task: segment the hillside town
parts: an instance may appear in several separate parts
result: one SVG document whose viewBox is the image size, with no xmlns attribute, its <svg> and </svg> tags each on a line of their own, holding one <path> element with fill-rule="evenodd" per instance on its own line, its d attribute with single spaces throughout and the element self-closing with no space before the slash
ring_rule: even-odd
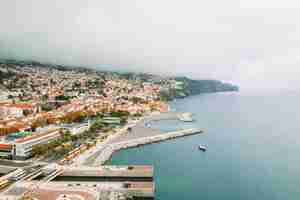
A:
<svg viewBox="0 0 300 200">
<path fill-rule="evenodd" d="M 164 112 L 169 108 L 163 98 L 162 93 L 168 91 L 172 88 L 178 88 L 178 83 L 171 78 L 163 78 L 158 76 L 143 74 L 123 74 L 111 72 L 100 72 L 88 69 L 46 66 L 38 63 L 15 62 L 7 62 L 0 64 L 1 77 L 0 82 L 1 91 L 0 96 L 0 157 L 8 159 L 26 159 L 44 153 L 46 144 L 52 149 L 58 148 L 57 152 L 66 153 L 83 144 L 90 142 L 91 138 L 98 138 L 97 132 L 110 133 L 126 124 L 130 120 L 136 119 L 147 113 L 155 111 Z M 66 148 L 61 150 L 65 144 Z M 106 133 L 103 137 L 107 137 Z"/>
<path fill-rule="evenodd" d="M 29 200 L 39 199 L 46 200 L 67 200 L 87 199 L 96 200 L 105 199 L 110 200 L 117 199 L 154 199 L 155 187 L 153 165 L 145 165 L 111 166 L 104 164 L 119 150 L 204 133 L 200 128 L 181 128 L 168 132 L 152 127 L 152 122 L 164 120 L 175 120 L 185 123 L 189 123 L 193 121 L 192 113 L 184 113 L 171 111 L 167 101 L 177 98 L 208 92 L 236 91 L 237 87 L 220 81 L 212 80 L 194 80 L 184 77 L 166 77 L 143 73 L 125 73 L 94 70 L 90 68 L 70 67 L 27 61 L 4 60 L 0 62 L 0 199 L 8 200 L 12 199 Z"/>
</svg>

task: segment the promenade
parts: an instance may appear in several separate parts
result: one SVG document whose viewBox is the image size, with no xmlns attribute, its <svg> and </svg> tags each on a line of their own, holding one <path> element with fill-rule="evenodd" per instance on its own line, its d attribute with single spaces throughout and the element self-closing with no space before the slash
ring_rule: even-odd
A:
<svg viewBox="0 0 300 200">
<path fill-rule="evenodd" d="M 95 161 L 110 144 L 123 141 L 127 141 L 135 138 L 139 138 L 148 136 L 162 134 L 163 132 L 159 130 L 150 129 L 145 127 L 145 123 L 148 121 L 162 117 L 168 118 L 172 115 L 168 114 L 169 115 L 152 113 L 150 115 L 143 117 L 137 121 L 133 121 L 129 122 L 126 126 L 118 130 L 113 134 L 110 135 L 106 140 L 101 143 L 96 145 L 97 146 L 81 154 L 72 161 L 74 161 L 73 166 L 78 166 L 82 165 L 91 166 Z M 130 133 L 131 134 L 128 134 L 128 130 L 129 126 L 132 129 Z M 175 114 L 171 116 L 175 117 Z"/>
<path fill-rule="evenodd" d="M 111 135 L 104 141 L 100 144 L 96 145 L 96 147 L 89 150 L 80 155 L 74 159 L 72 166 L 97 166 L 102 165 L 111 158 L 112 154 L 117 151 L 123 149 L 134 147 L 141 145 L 149 144 L 153 143 L 190 135 L 202 133 L 201 129 L 188 129 L 178 130 L 170 132 L 165 132 L 159 129 L 152 128 L 145 126 L 150 122 L 154 121 L 169 120 L 174 120 L 183 121 L 181 117 L 185 115 L 191 119 L 191 115 L 187 115 L 184 113 L 170 112 L 165 113 L 153 113 L 150 115 L 146 116 L 135 122 L 131 122 L 127 125 L 121 129 L 117 130 L 117 132 Z M 130 126 L 131 130 L 127 131 Z"/>
</svg>

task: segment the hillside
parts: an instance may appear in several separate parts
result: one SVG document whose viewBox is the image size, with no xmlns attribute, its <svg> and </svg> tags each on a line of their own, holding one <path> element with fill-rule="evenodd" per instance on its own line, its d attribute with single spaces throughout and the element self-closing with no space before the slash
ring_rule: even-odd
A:
<svg viewBox="0 0 300 200">
<path fill-rule="evenodd" d="M 239 91 L 239 87 L 228 83 L 224 83 L 220 81 L 216 80 L 194 80 L 184 77 L 178 77 L 174 79 L 177 81 L 182 82 L 183 82 L 183 90 L 186 95 L 195 95 L 203 93 L 207 93 L 224 92 L 235 91 Z"/>
<path fill-rule="evenodd" d="M 239 91 L 238 87 L 234 85 L 216 80 L 194 80 L 187 77 L 164 77 L 157 75 L 142 73 L 129 73 L 112 72 L 96 70 L 88 68 L 80 67 L 73 67 L 61 65 L 51 64 L 47 64 L 34 61 L 27 61 L 5 60 L 0 60 L 0 86 L 3 80 L 11 79 L 18 73 L 24 69 L 24 67 L 37 68 L 45 68 L 50 70 L 53 69 L 61 71 L 77 71 L 78 73 L 83 72 L 88 74 L 92 74 L 96 73 L 100 77 L 102 77 L 104 82 L 108 77 L 117 77 L 129 80 L 136 80 L 144 82 L 149 82 L 156 83 L 162 86 L 161 95 L 164 99 L 169 100 L 176 98 L 180 98 L 192 95 L 195 95 L 203 93 L 226 92 L 231 91 Z"/>
</svg>

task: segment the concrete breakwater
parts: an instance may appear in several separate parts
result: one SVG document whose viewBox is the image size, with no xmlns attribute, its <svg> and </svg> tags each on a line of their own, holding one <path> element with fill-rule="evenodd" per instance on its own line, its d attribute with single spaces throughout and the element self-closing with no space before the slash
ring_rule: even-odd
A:
<svg viewBox="0 0 300 200">
<path fill-rule="evenodd" d="M 122 149 L 125 149 L 135 147 L 142 145 L 160 142 L 181 137 L 203 133 L 203 131 L 199 129 L 185 129 L 176 131 L 173 132 L 165 133 L 158 135 L 140 138 L 122 142 L 116 143 L 111 144 L 104 148 L 103 150 L 95 162 L 94 165 L 103 165 L 106 161 L 110 159 L 113 153 Z"/>
</svg>

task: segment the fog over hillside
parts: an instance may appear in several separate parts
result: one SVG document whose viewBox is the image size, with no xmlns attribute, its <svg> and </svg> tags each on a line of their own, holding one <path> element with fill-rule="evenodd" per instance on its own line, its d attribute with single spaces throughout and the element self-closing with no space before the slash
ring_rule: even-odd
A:
<svg viewBox="0 0 300 200">
<path fill-rule="evenodd" d="M 83 1 L 77 0 L 54 0 L 50 1 L 32 0 L 21 1 L 13 0 L 4 0 L 1 4 L 0 11 L 1 15 L 0 20 L 1 27 L 0 36 L 0 57 L 27 60 L 33 60 L 70 65 L 97 67 L 101 69 L 125 70 L 177 75 L 186 75 L 192 78 L 203 79 L 217 79 L 238 84 L 243 89 L 300 89 L 300 61 L 299 57 L 300 47 L 300 2 L 293 0 L 280 1 L 256 0 L 199 1 L 193 0 L 182 1 L 178 0 L 151 1 L 141 0 L 120 1 L 96 0 Z"/>
</svg>

